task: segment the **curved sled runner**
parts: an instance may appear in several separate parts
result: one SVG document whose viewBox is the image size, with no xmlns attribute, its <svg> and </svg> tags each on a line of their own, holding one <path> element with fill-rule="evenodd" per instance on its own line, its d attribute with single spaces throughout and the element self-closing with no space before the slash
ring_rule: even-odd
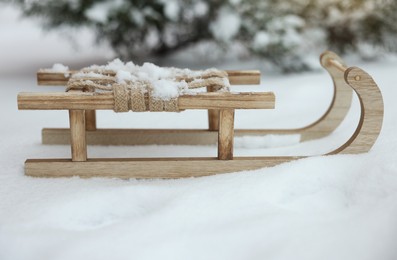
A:
<svg viewBox="0 0 397 260">
<path fill-rule="evenodd" d="M 86 127 L 87 143 L 91 145 L 147 145 L 151 144 L 166 145 L 174 144 L 177 145 L 209 145 L 217 143 L 217 134 L 219 119 L 217 110 L 208 110 L 209 124 L 209 129 L 106 129 L 96 128 L 96 121 L 95 110 L 86 111 L 86 119 L 87 123 Z M 328 72 L 333 82 L 334 91 L 332 100 L 328 108 L 323 115 L 316 121 L 302 128 L 290 129 L 234 129 L 234 136 L 262 136 L 271 134 L 280 135 L 286 135 L 299 134 L 301 138 L 301 142 L 316 139 L 327 136 L 335 130 L 344 119 L 351 106 L 352 96 L 352 90 L 347 84 L 344 79 L 344 72 L 347 68 L 344 62 L 339 56 L 332 52 L 326 51 L 320 57 L 320 63 Z M 42 131 L 42 144 L 70 144 L 70 129 L 66 128 L 44 128 Z M 241 84 L 259 84 L 260 80 L 260 71 L 228 71 L 230 83 L 234 85 Z M 38 81 L 39 85 L 66 85 L 68 78 L 64 76 L 64 73 L 52 73 L 38 72 Z M 329 63 L 330 59 L 335 62 L 333 64 Z"/>
<path fill-rule="evenodd" d="M 114 158 L 92 159 L 87 159 L 85 116 L 85 110 L 104 109 L 111 109 L 114 102 L 112 95 L 96 95 L 92 93 L 20 93 L 18 97 L 18 106 L 20 110 L 29 109 L 62 109 L 69 110 L 70 118 L 72 159 L 28 159 L 25 163 L 25 174 L 30 176 L 47 177 L 65 177 L 69 176 L 92 177 L 147 178 L 174 178 L 203 176 L 269 167 L 282 163 L 306 157 L 233 157 L 233 137 L 234 109 L 270 109 L 274 107 L 275 98 L 272 93 L 253 93 L 233 95 L 226 93 L 207 93 L 191 96 L 180 96 L 178 103 L 184 109 L 219 109 L 218 152 L 218 157 L 210 158 L 141 158 L 119 159 Z M 371 76 L 361 69 L 356 67 L 345 68 L 336 60 L 328 58 L 325 62 L 336 70 L 343 71 L 344 76 L 341 80 L 355 92 L 359 98 L 361 115 L 357 128 L 350 138 L 337 149 L 326 154 L 355 154 L 368 152 L 375 142 L 381 130 L 383 118 L 383 101 L 381 93 Z"/>
</svg>

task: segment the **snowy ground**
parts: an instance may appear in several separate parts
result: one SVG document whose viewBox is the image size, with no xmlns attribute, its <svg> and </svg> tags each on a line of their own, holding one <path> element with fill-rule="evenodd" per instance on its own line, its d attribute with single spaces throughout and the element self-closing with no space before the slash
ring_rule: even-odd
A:
<svg viewBox="0 0 397 260">
<path fill-rule="evenodd" d="M 28 21 L 17 23 L 15 11 L 0 6 L 0 87 L 2 92 L 0 99 L 0 183 L 0 259 L 183 259 L 397 259 L 397 221 L 397 136 L 397 113 L 395 79 L 397 64 L 396 58 L 373 63 L 357 63 L 374 77 L 381 88 L 385 105 L 385 115 L 382 133 L 370 153 L 359 155 L 318 156 L 259 170 L 199 178 L 175 180 L 65 179 L 45 179 L 25 177 L 23 171 L 23 163 L 26 158 L 69 157 L 69 146 L 47 146 L 39 144 L 41 127 L 56 127 L 67 126 L 67 113 L 54 111 L 17 111 L 16 96 L 19 91 L 48 91 L 46 87 L 36 87 L 34 72 L 38 68 L 60 62 L 76 67 L 110 58 L 111 54 L 103 55 L 105 47 L 88 48 L 88 42 L 79 53 L 55 35 L 44 35 Z M 278 108 L 274 111 L 257 111 L 239 112 L 236 117 L 236 128 L 286 128 L 302 126 L 313 121 L 324 112 L 331 99 L 331 82 L 325 72 L 321 71 L 291 76 L 263 75 L 261 91 L 275 91 Z M 206 128 L 205 111 L 191 111 L 177 114 L 152 113 L 115 115 L 111 112 L 99 112 L 99 127 L 153 127 Z M 320 154 L 338 146 L 353 132 L 358 116 L 357 100 L 353 99 L 353 106 L 347 118 L 334 134 L 324 139 L 298 144 L 294 143 L 272 148 L 236 148 L 236 155 Z M 93 157 L 202 156 L 215 156 L 217 147 L 167 146 L 133 147 L 89 147 L 89 155 Z M 253 87 L 235 87 L 236 90 L 260 90 Z M 230 64 L 224 63 L 220 68 L 230 68 Z M 270 144 L 280 144 L 282 140 L 277 140 Z"/>
</svg>

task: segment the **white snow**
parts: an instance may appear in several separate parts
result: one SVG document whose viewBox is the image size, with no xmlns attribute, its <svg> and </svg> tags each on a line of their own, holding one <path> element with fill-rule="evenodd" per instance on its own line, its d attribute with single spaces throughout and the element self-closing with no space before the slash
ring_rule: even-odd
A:
<svg viewBox="0 0 397 260">
<path fill-rule="evenodd" d="M 178 2 L 174 0 L 169 0 L 164 2 L 165 6 L 165 7 L 164 11 L 167 18 L 173 21 L 178 21 L 178 19 L 180 11 L 180 7 Z"/>
<path fill-rule="evenodd" d="M 47 71 L 58 72 L 67 72 L 69 71 L 69 67 L 59 63 L 55 63 L 52 67 L 52 68 Z"/>
<path fill-rule="evenodd" d="M 182 89 L 186 86 L 186 82 L 177 82 L 177 83 L 171 80 L 164 79 L 160 79 L 160 80 L 155 81 L 151 84 L 153 84 L 153 90 L 152 95 L 155 97 L 166 100 L 172 98 L 178 97 L 180 93 L 180 89 Z"/>
<path fill-rule="evenodd" d="M 264 48 L 271 43 L 271 37 L 267 32 L 263 31 L 260 31 L 256 33 L 253 41 L 253 48 L 258 50 L 262 48 Z"/>
<path fill-rule="evenodd" d="M 106 77 L 102 74 L 97 73 L 93 72 L 82 72 L 84 71 L 73 74 L 72 78 L 78 78 L 76 79 L 83 78 L 102 78 Z"/>
<path fill-rule="evenodd" d="M 286 163 L 275 167 L 208 177 L 173 180 L 135 180 L 95 178 L 91 179 L 69 178 L 33 178 L 24 176 L 23 165 L 26 158 L 70 158 L 70 147 L 63 145 L 42 145 L 40 132 L 43 127 L 68 127 L 68 115 L 66 111 L 17 111 L 16 98 L 18 92 L 62 91 L 64 88 L 36 87 L 36 69 L 60 60 L 65 64 L 80 58 L 71 68 L 79 68 L 78 64 L 92 64 L 93 53 L 100 55 L 105 53 L 94 48 L 78 53 L 73 52 L 63 40 L 43 37 L 37 27 L 22 22 L 23 26 L 11 25 L 7 9 L 0 9 L 0 48 L 5 56 L 0 61 L 0 123 L 0 256 L 0 260 L 133 259 L 198 259 L 257 260 L 303 259 L 307 260 L 328 259 L 370 260 L 377 259 L 396 259 L 397 221 L 397 111 L 395 77 L 397 59 L 390 57 L 374 63 L 363 63 L 349 58 L 346 63 L 360 66 L 370 73 L 380 86 L 384 98 L 385 114 L 382 131 L 375 145 L 369 153 L 358 155 L 317 156 Z M 274 91 L 277 99 L 276 110 L 236 111 L 236 128 L 296 128 L 313 122 L 323 113 L 331 101 L 332 84 L 326 72 L 318 71 L 297 75 L 280 76 L 264 73 L 261 86 L 233 86 L 234 91 Z M 189 111 L 178 113 L 132 113 L 116 114 L 111 111 L 98 111 L 98 126 L 106 128 L 207 128 L 206 111 Z M 358 119 L 359 101 L 354 98 L 351 110 L 342 125 L 330 136 L 314 141 L 256 148 L 235 148 L 236 156 L 308 155 L 325 153 L 347 140 L 354 130 Z M 89 146 L 89 157 L 139 157 L 216 156 L 216 146 L 151 146 L 128 147 L 110 146 Z M 239 68 L 250 65 L 253 69 L 259 63 L 223 63 L 218 68 Z M 25 59 L 15 59 L 19 54 L 27 55 Z M 268 141 L 279 145 L 282 140 Z M 99 62 L 109 58 L 101 56 Z M 11 27 L 21 30 L 19 34 Z"/>
<path fill-rule="evenodd" d="M 69 71 L 69 67 L 59 63 L 55 63 L 51 68 L 47 69 L 40 69 L 40 71 L 47 72 L 64 72 L 64 76 L 67 77 L 71 76 L 70 75 Z"/>
<path fill-rule="evenodd" d="M 211 32 L 216 39 L 226 42 L 232 39 L 238 32 L 240 28 L 241 21 L 239 15 L 234 11 L 230 8 L 226 7 L 224 7 L 220 9 L 220 10 L 215 21 L 210 25 L 210 28 Z"/>
<path fill-rule="evenodd" d="M 116 74 L 116 79 L 118 83 L 126 83 L 126 81 L 138 80 L 137 79 L 137 78 L 129 72 L 127 71 L 122 70 L 118 70 Z"/>
<path fill-rule="evenodd" d="M 202 1 L 199 1 L 194 4 L 193 9 L 196 16 L 199 17 L 206 15 L 208 12 L 208 10 L 209 8 L 207 3 Z"/>
<path fill-rule="evenodd" d="M 146 62 L 141 66 L 143 67 L 138 71 L 145 74 L 146 76 L 156 80 L 164 78 L 168 78 L 172 76 L 172 73 L 170 69 L 160 67 L 152 63 Z"/>
<path fill-rule="evenodd" d="M 275 135 L 271 135 L 259 136 L 250 136 L 234 137 L 234 146 L 240 148 L 249 148 L 247 149 L 264 148 L 278 147 L 287 146 L 291 146 L 299 144 L 300 140 L 300 134 L 282 135 Z"/>
<path fill-rule="evenodd" d="M 305 25 L 305 20 L 302 18 L 295 15 L 287 15 L 284 17 L 283 18 L 285 26 L 289 27 L 300 28 L 304 27 Z"/>
<path fill-rule="evenodd" d="M 115 78 L 118 83 L 126 83 L 129 81 L 146 81 L 150 83 L 152 87 L 152 95 L 157 98 L 167 100 L 177 97 L 182 94 L 191 94 L 193 95 L 199 92 L 204 92 L 206 88 L 189 89 L 186 80 L 175 80 L 179 77 L 198 77 L 191 82 L 203 81 L 200 77 L 204 71 L 202 70 L 198 70 L 194 71 L 187 68 L 183 69 L 171 67 L 160 67 L 152 63 L 146 62 L 141 66 L 135 64 L 131 61 L 125 63 L 119 59 L 112 60 L 106 65 L 92 65 L 83 69 L 71 77 L 76 78 L 83 78 L 87 77 L 92 78 L 101 78 L 105 75 L 93 71 L 102 72 L 113 71 L 116 73 Z M 230 85 L 228 78 L 224 78 L 224 84 L 225 88 L 224 90 L 229 89 Z M 217 69 L 211 68 L 204 72 L 212 72 Z M 146 85 L 139 85 L 143 88 L 146 88 Z"/>
<path fill-rule="evenodd" d="M 145 18 L 141 11 L 139 9 L 131 8 L 130 12 L 130 16 L 133 21 L 139 26 L 144 26 L 145 20 Z"/>
<path fill-rule="evenodd" d="M 112 10 L 114 10 L 120 7 L 125 2 L 122 0 L 114 0 L 110 1 L 108 0 L 104 0 L 106 1 L 96 3 L 91 6 L 85 13 L 85 16 L 91 20 L 95 22 L 104 23 L 106 22 Z"/>
<path fill-rule="evenodd" d="M 104 70 L 119 71 L 117 70 L 131 71 L 135 70 L 135 64 L 131 61 L 125 63 L 118 58 L 117 58 L 112 61 L 108 62 L 108 64 L 99 66 L 97 65 L 92 65 L 86 68 L 86 69 L 90 70 Z"/>
<path fill-rule="evenodd" d="M 111 7 L 111 4 L 108 2 L 102 2 L 104 3 L 100 3 L 93 5 L 93 7 L 89 9 L 85 12 L 85 16 L 91 20 L 97 22 L 105 23 L 107 21 L 108 17 L 108 7 Z"/>
</svg>

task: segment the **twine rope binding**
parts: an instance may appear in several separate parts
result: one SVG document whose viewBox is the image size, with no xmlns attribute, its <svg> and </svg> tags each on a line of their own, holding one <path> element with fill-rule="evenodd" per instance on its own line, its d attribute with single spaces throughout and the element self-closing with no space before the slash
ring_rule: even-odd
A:
<svg viewBox="0 0 397 260">
<path fill-rule="evenodd" d="M 98 91 L 107 92 L 113 92 L 114 98 L 114 106 L 113 110 L 116 112 L 127 112 L 131 110 L 135 112 L 154 111 L 158 111 L 179 112 L 178 103 L 178 98 L 162 99 L 153 95 L 153 86 L 149 81 L 143 80 L 126 80 L 122 83 L 118 83 L 114 71 L 102 70 L 100 71 L 83 69 L 82 72 L 93 72 L 101 75 L 101 77 L 72 77 L 67 83 L 66 91 L 73 90 L 81 90 L 85 92 L 94 92 Z M 175 77 L 174 81 L 179 82 L 186 81 L 188 89 L 195 89 L 209 87 L 214 91 L 229 91 L 228 84 L 228 77 L 227 72 L 219 70 L 212 69 L 201 72 L 196 76 L 183 75 Z"/>
</svg>

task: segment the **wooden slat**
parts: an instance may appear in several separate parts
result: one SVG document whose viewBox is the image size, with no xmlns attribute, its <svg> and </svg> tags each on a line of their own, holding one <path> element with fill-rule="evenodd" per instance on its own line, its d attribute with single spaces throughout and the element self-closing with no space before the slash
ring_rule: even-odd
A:
<svg viewBox="0 0 397 260">
<path fill-rule="evenodd" d="M 94 131 L 86 131 L 87 140 L 87 144 L 92 145 L 149 145 L 153 144 L 164 145 L 172 145 L 176 144 L 191 145 L 214 145 L 217 143 L 218 131 L 211 131 L 204 129 L 102 129 L 100 128 Z M 44 128 L 42 131 L 42 140 L 43 144 L 70 144 L 70 129 L 62 128 L 64 129 L 58 129 Z"/>
<path fill-rule="evenodd" d="M 114 106 L 114 102 L 113 93 L 74 93 L 57 92 L 53 93 L 18 93 L 18 108 L 21 110 L 71 110 L 112 110 Z M 266 109 L 274 109 L 275 97 L 272 92 L 256 92 L 254 93 L 203 93 L 195 95 L 186 95 L 180 96 L 178 100 L 180 109 Z"/>
<path fill-rule="evenodd" d="M 227 70 L 229 81 L 231 85 L 247 85 L 260 84 L 260 71 L 256 70 Z M 61 72 L 53 72 L 39 71 L 37 74 L 37 81 L 38 85 L 45 86 L 65 86 L 69 80 L 70 76 L 64 76 L 67 75 L 71 75 L 79 71 L 75 70 L 70 71 L 65 73 Z"/>
<path fill-rule="evenodd" d="M 260 77 L 261 79 L 260 71 L 256 70 L 227 70 L 229 81 L 231 85 L 256 85 L 260 84 Z"/>
<path fill-rule="evenodd" d="M 99 128 L 94 131 L 86 131 L 87 145 L 171 145 L 216 145 L 218 138 L 218 131 L 213 131 L 205 129 L 108 129 Z M 42 128 L 42 144 L 70 144 L 70 129 L 64 128 Z M 270 134 L 275 135 L 286 135 L 301 134 L 294 129 L 290 130 L 286 129 L 273 130 L 253 129 L 234 129 L 234 136 L 262 136 Z M 316 133 L 319 135 L 324 133 Z"/>
<path fill-rule="evenodd" d="M 85 178 L 93 177 L 128 178 L 173 178 L 196 177 L 205 176 L 222 173 L 227 173 L 246 170 L 253 170 L 265 167 L 271 167 L 286 162 L 303 158 L 301 157 L 235 157 L 234 160 L 219 160 L 215 158 L 145 158 L 123 159 L 119 158 L 113 159 L 89 159 L 85 162 L 73 162 L 69 159 L 30 159 L 25 162 L 25 174 L 30 176 L 41 177 L 64 177 L 79 176 Z"/>
<path fill-rule="evenodd" d="M 232 160 L 233 158 L 233 151 L 234 129 L 234 110 L 230 109 L 223 109 L 225 110 L 220 110 L 219 116 L 219 120 L 218 143 L 218 159 L 221 160 Z"/>
</svg>

